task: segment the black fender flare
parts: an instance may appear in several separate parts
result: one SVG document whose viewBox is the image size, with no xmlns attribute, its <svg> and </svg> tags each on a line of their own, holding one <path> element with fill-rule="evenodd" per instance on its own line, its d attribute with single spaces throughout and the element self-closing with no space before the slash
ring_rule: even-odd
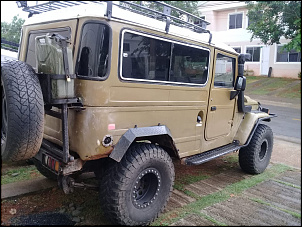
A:
<svg viewBox="0 0 302 227">
<path fill-rule="evenodd" d="M 277 114 L 271 113 L 269 113 L 269 116 L 261 118 L 258 118 L 250 134 L 247 139 L 246 143 L 240 147 L 247 147 L 249 144 L 257 128 L 260 123 L 260 122 L 264 121 L 269 122 L 271 121 L 271 118 L 277 117 Z"/>
<path fill-rule="evenodd" d="M 115 161 L 120 162 L 126 152 L 133 142 L 141 140 L 148 140 L 153 143 L 156 143 L 168 152 L 170 156 L 178 157 L 178 150 L 176 147 L 169 129 L 164 125 L 158 125 L 160 126 L 142 127 L 137 127 L 128 129 L 122 136 L 114 147 L 114 148 L 109 157 Z"/>
</svg>

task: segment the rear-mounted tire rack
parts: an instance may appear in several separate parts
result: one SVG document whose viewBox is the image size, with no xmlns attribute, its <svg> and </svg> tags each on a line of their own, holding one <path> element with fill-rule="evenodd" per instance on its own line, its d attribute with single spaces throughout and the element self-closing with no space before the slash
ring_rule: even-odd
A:
<svg viewBox="0 0 302 227">
<path fill-rule="evenodd" d="M 68 107 L 77 108 L 82 108 L 82 104 L 81 99 L 76 97 L 68 98 L 56 98 L 52 97 L 53 92 L 52 89 L 53 89 L 51 85 L 53 80 L 59 80 L 66 79 L 66 75 L 56 74 L 37 74 L 39 79 L 43 95 L 43 99 L 45 104 L 45 114 L 49 115 L 53 117 L 61 119 L 62 123 L 62 131 L 63 147 L 62 145 L 63 150 L 59 156 L 62 160 L 62 162 L 66 164 L 70 162 L 74 161 L 74 157 L 69 154 L 68 123 Z M 51 110 L 52 106 L 54 106 L 62 110 L 60 112 Z M 74 74 L 69 75 L 71 79 L 75 79 L 76 75 Z"/>
<path fill-rule="evenodd" d="M 62 133 L 63 151 L 61 156 L 63 163 L 67 164 L 74 161 L 74 157 L 70 155 L 69 150 L 68 123 L 68 107 L 76 107 L 81 109 L 83 106 L 80 98 L 75 97 L 74 92 L 74 79 L 76 79 L 76 74 L 71 74 L 68 61 L 67 44 L 69 41 L 64 37 L 54 32 L 49 38 L 54 40 L 62 49 L 64 70 L 65 74 L 59 74 L 37 73 L 41 87 L 45 106 L 45 113 L 51 116 L 61 119 L 62 123 Z M 61 113 L 50 109 L 54 106 L 61 109 Z"/>
<path fill-rule="evenodd" d="M 74 161 L 74 157 L 69 154 L 69 146 L 68 127 L 68 104 L 66 103 L 58 105 L 56 105 L 59 109 L 61 106 L 61 113 L 51 110 L 45 110 L 45 113 L 51 116 L 61 119 L 62 123 L 62 139 L 63 145 L 62 147 L 63 149 L 61 154 L 63 156 L 61 157 L 63 162 L 66 163 Z"/>
</svg>

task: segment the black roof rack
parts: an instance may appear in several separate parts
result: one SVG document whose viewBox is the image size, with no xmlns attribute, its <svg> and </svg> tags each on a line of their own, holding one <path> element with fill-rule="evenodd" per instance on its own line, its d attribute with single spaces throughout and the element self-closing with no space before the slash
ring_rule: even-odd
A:
<svg viewBox="0 0 302 227">
<path fill-rule="evenodd" d="M 212 35 L 209 30 L 206 29 L 206 26 L 210 24 L 210 23 L 201 18 L 176 7 L 170 5 L 163 2 L 157 1 L 142 1 L 138 4 L 128 1 L 120 1 L 120 4 L 118 4 L 113 1 L 105 1 L 107 5 L 107 11 L 106 15 L 110 20 L 112 16 L 112 5 L 115 5 L 121 8 L 159 20 L 166 22 L 165 30 L 167 34 L 169 32 L 170 24 L 176 25 L 182 27 L 188 28 L 198 33 L 209 33 L 209 43 L 211 43 Z M 22 7 L 24 12 L 28 12 L 30 17 L 34 14 L 38 14 L 50 11 L 74 6 L 83 4 L 96 3 L 96 4 L 104 2 L 104 1 L 49 1 L 49 2 L 32 6 L 27 6 L 27 1 L 17 1 L 18 8 Z M 180 15 L 185 15 L 186 20 L 177 17 L 172 15 L 174 13 Z M 157 10 L 159 9 L 163 11 Z"/>
</svg>

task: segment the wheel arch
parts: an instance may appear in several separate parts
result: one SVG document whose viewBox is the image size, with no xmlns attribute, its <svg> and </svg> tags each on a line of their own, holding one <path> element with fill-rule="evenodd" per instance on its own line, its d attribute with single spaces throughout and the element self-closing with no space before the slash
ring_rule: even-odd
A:
<svg viewBox="0 0 302 227">
<path fill-rule="evenodd" d="M 275 114 L 268 114 L 264 112 L 252 113 L 254 112 L 249 112 L 244 115 L 244 118 L 238 129 L 234 139 L 235 140 L 239 141 L 242 146 L 242 147 L 246 147 L 249 143 L 255 132 L 258 125 L 263 121 L 267 121 L 269 122 L 273 117 L 277 117 L 277 115 Z"/>
<path fill-rule="evenodd" d="M 170 131 L 168 127 L 164 125 L 159 126 L 143 127 L 139 127 L 129 129 L 119 140 L 115 146 L 109 157 L 115 161 L 120 162 L 126 152 L 131 145 L 132 144 L 137 141 L 149 141 L 152 143 L 157 144 L 163 148 L 171 157 L 179 158 L 178 151 L 176 147 Z"/>
</svg>

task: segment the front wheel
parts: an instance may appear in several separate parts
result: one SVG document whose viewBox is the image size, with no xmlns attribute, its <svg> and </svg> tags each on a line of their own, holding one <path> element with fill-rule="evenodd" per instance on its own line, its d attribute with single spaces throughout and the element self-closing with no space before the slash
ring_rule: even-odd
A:
<svg viewBox="0 0 302 227">
<path fill-rule="evenodd" d="M 141 143 L 137 143 L 128 150 L 120 163 L 115 163 L 115 165 L 108 169 L 100 183 L 100 198 L 102 210 L 105 214 L 114 224 L 129 225 L 148 225 L 162 212 L 168 200 L 173 189 L 174 177 L 174 167 L 170 156 L 160 147 L 153 144 Z"/>
<path fill-rule="evenodd" d="M 239 162 L 240 166 L 245 172 L 253 174 L 258 174 L 263 172 L 269 164 L 272 152 L 273 146 L 273 132 L 269 126 L 263 124 L 259 124 L 248 146 L 240 149 L 239 154 Z"/>
</svg>

